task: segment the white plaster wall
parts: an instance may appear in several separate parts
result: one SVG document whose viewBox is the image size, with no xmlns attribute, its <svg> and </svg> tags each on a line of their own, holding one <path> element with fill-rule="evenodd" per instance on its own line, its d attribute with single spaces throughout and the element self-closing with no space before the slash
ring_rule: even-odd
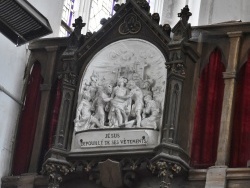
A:
<svg viewBox="0 0 250 188">
<path fill-rule="evenodd" d="M 20 47 L 15 47 L 15 45 L 2 35 L 0 34 L 0 68 L 1 66 L 0 73 L 0 85 L 4 87 L 8 91 L 18 99 L 20 100 L 23 86 L 23 79 L 22 79 L 26 62 L 27 62 L 26 46 L 25 45 Z M 16 128 L 16 124 L 19 111 L 20 105 L 4 93 L 0 91 L 0 122 L 1 120 L 0 129 L 0 178 L 5 175 L 9 175 L 10 171 L 10 165 L 12 155 L 14 135 Z"/>
<path fill-rule="evenodd" d="M 53 32 L 51 35 L 45 37 L 58 37 L 59 33 L 60 26 L 61 22 L 62 11 L 64 0 L 27 0 L 48 19 L 52 28 Z"/>
<path fill-rule="evenodd" d="M 82 17 L 83 23 L 86 23 L 85 27 L 83 27 L 81 32 L 82 34 L 86 34 L 88 30 L 89 23 L 88 21 L 90 17 L 91 6 L 92 0 L 75 0 L 74 7 L 75 14 L 75 18 L 78 18 L 80 16 Z M 126 0 L 119 0 L 115 3 L 119 4 L 126 3 Z"/>
<path fill-rule="evenodd" d="M 191 26 L 197 26 L 199 22 L 200 8 L 201 4 L 201 0 L 187 0 L 186 3 L 189 7 L 190 11 L 192 14 L 192 15 L 189 19 L 189 24 L 190 22 Z"/>
<path fill-rule="evenodd" d="M 192 15 L 189 20 L 189 24 L 190 22 L 192 26 L 197 26 L 199 22 L 200 10 L 201 4 L 201 0 L 158 0 L 153 3 L 155 3 L 154 8 L 154 12 L 158 12 L 160 14 L 161 18 L 160 23 L 163 24 L 171 24 L 169 25 L 173 28 L 175 25 L 180 19 L 178 16 L 178 12 L 179 14 L 183 8 L 187 5 L 189 6 L 190 11 L 192 14 Z"/>
<path fill-rule="evenodd" d="M 178 17 L 178 13 L 180 13 L 183 8 L 187 5 L 189 6 L 190 11 L 192 14 L 192 15 L 189 20 L 189 24 L 190 22 L 192 26 L 197 26 L 198 24 L 200 14 L 200 10 L 201 0 L 157 0 L 159 1 L 155 1 L 155 11 L 159 13 L 161 15 L 161 19 L 160 23 L 163 24 L 167 23 L 168 24 L 172 27 L 176 26 L 174 25 L 181 19 Z"/>
<path fill-rule="evenodd" d="M 172 27 L 174 27 L 177 22 L 178 22 L 180 18 L 178 16 L 178 12 L 179 14 L 181 10 L 186 4 L 186 0 L 165 0 L 161 2 L 164 4 L 160 5 L 159 5 L 162 10 L 160 11 L 159 12 L 161 16 L 160 24 L 168 24 Z"/>
<path fill-rule="evenodd" d="M 250 1 L 248 0 L 237 0 L 239 1 L 231 0 L 208 0 L 206 1 L 201 1 L 200 14 L 199 21 L 199 25 L 204 25 L 216 23 L 225 22 L 235 20 L 241 20 L 245 22 L 249 22 L 250 20 L 250 14 L 249 10 L 250 6 Z"/>
<path fill-rule="evenodd" d="M 205 25 L 236 20 L 241 20 L 245 22 L 250 22 L 250 1 L 248 0 L 203 0 L 159 0 L 155 1 L 154 8 L 153 12 L 158 12 L 161 17 L 160 23 L 163 24 L 168 23 L 172 27 L 177 23 L 179 19 L 177 15 L 185 5 L 188 5 L 192 15 L 189 20 L 189 22 L 193 26 L 201 25 Z"/>
<path fill-rule="evenodd" d="M 22 95 L 24 81 L 23 79 L 25 67 L 27 63 L 28 59 L 29 52 L 27 49 L 28 44 L 17 47 L 0 33 L 0 87 L 3 87 L 14 96 L 18 99 L 21 99 L 21 93 Z M 0 91 L 0 157 L 0 180 L 3 176 L 10 175 L 11 169 L 11 160 L 13 151 L 13 147 L 15 135 L 18 116 L 20 108 L 20 105 L 4 93 Z M 57 37 L 59 33 L 60 22 L 61 18 L 63 4 L 63 0 L 29 0 L 30 3 L 48 19 L 54 32 L 54 33 L 47 37 Z M 0 182 L 0 188 L 1 186 L 1 180 Z"/>
<path fill-rule="evenodd" d="M 242 2 L 242 6 L 241 17 L 242 21 L 246 22 L 250 22 L 250 10 L 249 12 L 250 8 L 250 1 L 248 0 L 243 0 Z"/>
<path fill-rule="evenodd" d="M 0 178 L 4 176 L 9 175 L 10 171 L 11 158 L 14 140 L 15 127 L 15 123 L 17 119 L 17 116 L 19 107 L 20 106 L 7 96 L 1 92 L 0 93 L 0 117 L 1 121 L 0 142 Z M 1 183 L 0 181 L 0 185 L 1 187 Z"/>
<path fill-rule="evenodd" d="M 92 0 L 81 1 L 83 0 L 77 0 L 75 1 L 76 7 L 74 7 L 75 11 L 75 15 L 77 15 L 74 17 L 78 18 L 80 16 L 82 17 L 83 23 L 86 23 L 85 27 L 83 27 L 81 32 L 82 34 L 86 34 L 88 30 L 87 27 L 88 29 L 88 21 L 90 17 L 91 1 Z"/>
</svg>

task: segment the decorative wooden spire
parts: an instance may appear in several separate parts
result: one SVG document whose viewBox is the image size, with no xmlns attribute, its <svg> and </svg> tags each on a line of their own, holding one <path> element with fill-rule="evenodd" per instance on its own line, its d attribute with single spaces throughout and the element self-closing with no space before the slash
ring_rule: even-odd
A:
<svg viewBox="0 0 250 188">
<path fill-rule="evenodd" d="M 178 13 L 178 17 L 180 17 L 183 23 L 186 24 L 188 23 L 189 18 L 192 14 L 193 13 L 189 12 L 189 8 L 187 4 L 183 9 L 182 8 L 180 13 Z"/>
<path fill-rule="evenodd" d="M 76 20 L 75 18 L 75 23 L 73 24 L 74 30 L 74 32 L 78 39 L 81 37 L 81 32 L 82 28 L 87 24 L 85 23 L 83 23 L 82 18 L 80 15 Z"/>
</svg>

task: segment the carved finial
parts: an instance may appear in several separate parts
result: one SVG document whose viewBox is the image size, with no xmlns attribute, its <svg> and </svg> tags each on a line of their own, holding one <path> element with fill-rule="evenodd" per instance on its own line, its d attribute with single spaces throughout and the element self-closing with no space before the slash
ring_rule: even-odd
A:
<svg viewBox="0 0 250 188">
<path fill-rule="evenodd" d="M 167 35 L 168 36 L 170 37 L 171 31 L 171 26 L 168 24 L 164 24 L 162 28 L 163 30 Z"/>
<path fill-rule="evenodd" d="M 152 21 L 153 20 L 158 24 L 159 24 L 160 18 L 160 17 L 158 13 L 153 13 L 151 17 L 152 17 Z"/>
<path fill-rule="evenodd" d="M 135 0 L 138 5 L 147 12 L 149 13 L 150 9 L 149 3 L 145 0 Z"/>
<path fill-rule="evenodd" d="M 116 12 L 121 8 L 121 5 L 119 4 L 115 4 L 113 8 Z"/>
<path fill-rule="evenodd" d="M 73 30 L 75 31 L 73 31 L 78 39 L 78 41 L 81 37 L 81 29 L 87 24 L 82 22 L 82 18 L 80 15 L 76 20 L 75 18 L 75 22 L 76 23 L 72 24 L 75 29 Z"/>
<path fill-rule="evenodd" d="M 73 26 L 75 29 L 75 30 L 79 28 L 81 29 L 87 24 L 82 22 L 82 17 L 80 16 L 76 19 L 75 20 L 75 24 L 74 22 Z"/>
<path fill-rule="evenodd" d="M 187 24 L 190 16 L 193 14 L 190 12 L 189 11 L 188 5 L 186 5 L 183 9 L 182 8 L 180 13 L 178 13 L 178 17 L 181 17 L 181 21 L 182 20 L 184 24 Z"/>
<path fill-rule="evenodd" d="M 106 18 L 102 18 L 100 21 L 100 24 L 103 25 L 107 22 L 107 19 Z"/>
</svg>

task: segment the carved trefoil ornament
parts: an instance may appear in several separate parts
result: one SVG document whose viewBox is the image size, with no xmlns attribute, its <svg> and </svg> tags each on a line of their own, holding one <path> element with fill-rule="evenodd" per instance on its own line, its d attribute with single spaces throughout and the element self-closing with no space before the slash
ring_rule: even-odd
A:
<svg viewBox="0 0 250 188">
<path fill-rule="evenodd" d="M 141 28 L 141 24 L 138 20 L 137 16 L 135 14 L 131 13 L 132 14 L 127 15 L 124 20 L 124 22 L 120 25 L 119 29 L 119 33 L 124 35 L 129 34 L 135 34 L 139 32 Z"/>
</svg>

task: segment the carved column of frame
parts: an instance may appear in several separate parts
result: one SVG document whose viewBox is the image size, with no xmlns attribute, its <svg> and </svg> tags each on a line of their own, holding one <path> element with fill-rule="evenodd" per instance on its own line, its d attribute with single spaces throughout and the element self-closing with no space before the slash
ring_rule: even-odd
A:
<svg viewBox="0 0 250 188">
<path fill-rule="evenodd" d="M 181 17 L 181 19 L 172 30 L 173 34 L 174 33 L 172 41 L 169 44 L 169 58 L 166 63 L 166 67 L 168 71 L 167 89 L 166 100 L 166 121 L 165 126 L 163 130 L 163 143 L 176 143 L 176 139 L 178 127 L 178 123 L 181 97 L 182 93 L 183 82 L 185 78 L 186 65 L 186 59 L 187 53 L 185 49 L 184 44 L 190 37 L 190 33 L 191 29 L 190 24 L 187 23 L 188 19 L 191 14 L 187 6 L 182 9 L 181 13 L 179 13 L 179 17 Z"/>
<path fill-rule="evenodd" d="M 168 70 L 169 72 L 168 76 L 167 93 L 167 105 L 166 114 L 167 116 L 166 125 L 164 129 L 163 140 L 165 142 L 175 143 L 176 141 L 177 132 L 178 128 L 178 122 L 180 106 L 181 97 L 183 80 L 185 79 L 184 75 L 178 73 L 176 69 L 174 69 L 178 67 L 182 67 L 182 64 L 178 64 L 176 65 L 167 65 Z"/>
<path fill-rule="evenodd" d="M 189 157 L 181 147 L 177 145 L 177 138 L 179 122 L 179 113 L 181 106 L 181 99 L 182 95 L 183 83 L 185 76 L 184 61 L 181 57 L 176 55 L 177 53 L 181 54 L 181 49 L 180 51 L 175 48 L 171 51 L 171 45 L 170 48 L 170 57 L 174 57 L 166 63 L 166 67 L 168 71 L 167 86 L 166 100 L 165 111 L 166 118 L 165 123 L 163 126 L 163 131 L 162 144 L 156 148 L 158 155 L 152 159 L 153 168 L 158 172 L 158 176 L 160 179 L 160 188 L 170 188 L 173 177 L 181 171 L 186 171 L 188 167 L 188 163 Z M 171 158 L 172 155 L 180 157 L 178 160 L 174 159 L 175 157 Z M 181 162 L 183 159 L 184 163 Z"/>
<path fill-rule="evenodd" d="M 63 53 L 61 57 L 61 61 L 58 68 L 57 73 L 58 78 L 62 80 L 62 99 L 60 107 L 59 117 L 56 132 L 54 136 L 54 142 L 53 146 L 46 155 L 46 160 L 43 164 L 42 173 L 49 176 L 49 188 L 58 188 L 63 179 L 63 177 L 74 170 L 71 163 L 67 161 L 66 157 L 70 142 L 70 137 L 69 139 L 70 131 L 70 127 L 73 123 L 71 114 L 73 113 L 72 106 L 73 108 L 74 97 L 77 83 L 78 71 L 77 62 L 75 58 L 75 53 L 82 44 L 84 42 L 84 38 L 81 34 L 81 30 L 85 25 L 85 23 L 82 23 L 82 18 L 80 17 L 75 20 L 75 24 L 72 24 L 75 28 L 74 32 L 70 35 L 67 48 Z"/>
<path fill-rule="evenodd" d="M 42 174 L 49 176 L 49 188 L 58 188 L 63 179 L 63 175 L 64 176 L 73 171 L 72 165 L 66 159 L 66 151 L 68 148 L 68 144 L 69 128 L 72 123 L 71 121 L 71 117 L 76 81 L 76 74 L 73 68 L 75 64 L 74 60 L 69 58 L 65 59 L 62 58 L 63 67 L 61 71 L 58 76 L 62 81 L 62 99 L 61 103 L 58 123 L 56 133 L 54 136 L 54 144 L 53 146 L 46 155 L 46 160 L 43 165 L 42 170 Z"/>
<path fill-rule="evenodd" d="M 169 57 L 166 63 L 167 73 L 168 74 L 167 81 L 167 89 L 165 107 L 165 122 L 163 126 L 162 133 L 162 140 L 160 145 L 156 147 L 157 155 L 151 160 L 155 167 L 154 167 L 158 172 L 158 176 L 161 180 L 160 187 L 165 188 L 170 188 L 171 184 L 172 178 L 181 171 L 187 171 L 189 167 L 189 157 L 186 152 L 179 144 L 177 138 L 183 124 L 180 124 L 179 118 L 180 116 L 182 96 L 184 95 L 183 91 L 184 87 L 184 82 L 187 75 L 187 62 L 188 56 L 193 56 L 188 51 L 186 47 L 187 42 L 191 35 L 191 27 L 189 23 L 188 25 L 188 20 L 191 14 L 187 5 L 182 10 L 178 15 L 181 19 L 172 30 L 174 34 L 172 40 L 168 45 L 169 49 Z M 183 127 L 184 130 L 188 127 Z"/>
<path fill-rule="evenodd" d="M 71 123 L 70 121 L 72 109 L 74 94 L 75 94 L 76 74 L 72 72 L 66 72 L 61 75 L 59 75 L 63 77 L 62 90 L 62 100 L 60 110 L 58 123 L 55 140 L 54 147 L 62 149 L 67 149 L 67 143 L 69 127 Z M 69 62 L 63 62 L 69 66 L 70 62 L 71 64 L 70 60 Z"/>
<path fill-rule="evenodd" d="M 78 49 L 80 45 L 84 44 L 84 38 L 81 34 L 81 29 L 86 25 L 82 21 L 82 17 L 78 17 L 73 25 L 75 28 L 73 32 L 69 38 L 69 40 L 67 48 L 62 55 L 62 63 L 58 72 L 59 76 L 62 80 L 62 98 L 60 110 L 58 123 L 56 133 L 54 147 L 57 148 L 67 150 L 67 145 L 71 142 L 68 142 L 68 136 L 70 131 L 69 127 L 73 122 L 71 121 L 71 117 L 73 102 L 77 81 L 78 70 L 77 69 L 77 63 L 75 57 L 75 53 Z"/>
<path fill-rule="evenodd" d="M 58 75 L 59 78 L 62 79 L 62 98 L 58 122 L 56 133 L 54 137 L 54 144 L 52 148 L 47 154 L 46 159 L 43 165 L 42 169 L 42 173 L 49 176 L 49 188 L 58 188 L 63 179 L 63 175 L 64 176 L 73 171 L 71 163 L 66 160 L 66 152 L 68 148 L 69 141 L 69 137 L 70 127 L 72 125 L 71 118 L 72 109 L 74 96 L 75 92 L 77 75 L 74 67 L 76 67 L 76 63 L 73 58 L 66 57 L 68 58 L 63 57 L 62 62 L 63 66 Z"/>
</svg>

